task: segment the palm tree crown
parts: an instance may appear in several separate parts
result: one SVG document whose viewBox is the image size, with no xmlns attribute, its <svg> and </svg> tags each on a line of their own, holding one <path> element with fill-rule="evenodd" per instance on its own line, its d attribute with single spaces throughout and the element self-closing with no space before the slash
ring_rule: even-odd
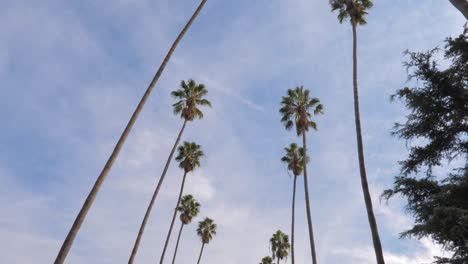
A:
<svg viewBox="0 0 468 264">
<path fill-rule="evenodd" d="M 277 259 L 281 260 L 287 257 L 289 253 L 290 245 L 288 235 L 284 234 L 282 231 L 278 230 L 272 237 L 270 240 L 271 247 L 273 258 L 274 259 L 272 260 Z"/>
<path fill-rule="evenodd" d="M 282 117 L 281 121 L 288 130 L 292 128 L 295 123 L 297 135 L 301 135 L 303 132 L 307 132 L 311 126 L 315 130 L 317 129 L 316 124 L 312 119 L 312 115 L 309 110 L 312 108 L 314 115 L 323 114 L 323 106 L 317 98 L 310 98 L 310 91 L 301 86 L 294 89 L 288 89 L 287 96 L 282 97 L 280 113 L 281 113 Z"/>
<path fill-rule="evenodd" d="M 200 208 L 200 203 L 199 203 L 194 199 L 192 195 L 189 194 L 182 197 L 181 203 L 177 209 L 180 213 L 180 220 L 181 220 L 183 224 L 187 224 L 191 223 L 192 219 L 198 215 Z"/>
<path fill-rule="evenodd" d="M 263 258 L 259 264 L 273 264 L 273 261 L 271 257 L 269 256 L 267 256 Z"/>
<path fill-rule="evenodd" d="M 213 238 L 216 235 L 217 231 L 217 225 L 213 222 L 215 221 L 207 217 L 202 221 L 200 221 L 197 230 L 197 234 L 201 237 L 202 241 L 204 244 L 208 244 Z"/>
<path fill-rule="evenodd" d="M 171 95 L 178 100 L 175 104 L 173 104 L 175 114 L 179 115 L 186 120 L 191 121 L 198 117 L 199 119 L 203 118 L 203 114 L 201 110 L 197 107 L 198 105 L 211 107 L 211 102 L 203 98 L 208 92 L 203 84 L 197 84 L 194 80 L 190 79 L 188 82 L 181 81 L 181 88 L 177 90 L 172 92 Z"/>
<path fill-rule="evenodd" d="M 373 5 L 372 0 L 331 0 L 330 3 L 332 7 L 332 11 L 338 10 L 338 18 L 341 24 L 345 19 L 350 18 L 351 23 L 358 25 L 365 25 L 367 22 L 365 17 L 368 13 L 368 11 Z"/>
<path fill-rule="evenodd" d="M 204 156 L 204 154 L 202 150 L 201 151 L 201 146 L 197 144 L 194 142 L 184 142 L 183 145 L 178 147 L 178 154 L 175 159 L 179 162 L 179 167 L 183 169 L 187 172 L 193 171 L 196 167 L 200 167 L 200 158 Z"/>
<path fill-rule="evenodd" d="M 288 147 L 284 148 L 284 149 L 286 153 L 281 159 L 281 161 L 287 164 L 289 170 L 293 172 L 294 176 L 300 176 L 302 173 L 304 166 L 304 159 L 305 155 L 304 150 L 302 147 L 297 147 L 299 146 L 295 143 L 291 143 L 289 149 Z M 307 161 L 305 162 L 308 162 L 308 158 Z"/>
</svg>

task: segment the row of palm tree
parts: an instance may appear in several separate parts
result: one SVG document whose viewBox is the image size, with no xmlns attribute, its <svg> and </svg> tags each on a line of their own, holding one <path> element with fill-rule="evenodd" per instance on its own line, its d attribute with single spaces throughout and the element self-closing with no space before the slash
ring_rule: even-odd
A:
<svg viewBox="0 0 468 264">
<path fill-rule="evenodd" d="M 307 148 L 306 135 L 310 128 L 317 130 L 317 126 L 312 117 L 323 113 L 323 106 L 317 98 L 310 98 L 310 91 L 301 86 L 287 91 L 287 95 L 282 98 L 280 111 L 281 117 L 281 121 L 288 131 L 294 127 L 298 136 L 302 136 L 303 146 L 299 148 L 296 143 L 291 143 L 290 146 L 285 148 L 286 155 L 280 160 L 287 164 L 287 169 L 293 173 L 294 180 L 293 184 L 291 228 L 291 258 L 292 264 L 295 264 L 294 247 L 295 205 L 296 186 L 297 177 L 302 174 L 304 175 L 304 186 L 311 253 L 313 264 L 317 264 L 317 256 L 314 237 L 311 210 L 309 200 L 307 165 L 309 158 L 307 152 Z M 338 11 L 338 17 L 340 24 L 348 18 L 351 24 L 353 33 L 353 94 L 358 157 L 360 172 L 362 189 L 374 246 L 377 264 L 385 264 L 384 257 L 372 204 L 366 173 L 360 119 L 358 86 L 357 79 L 357 26 L 366 24 L 366 16 L 369 10 L 373 5 L 370 0 L 330 0 L 332 11 Z M 268 259 L 264 260 L 268 263 Z"/>
<path fill-rule="evenodd" d="M 181 227 L 180 227 L 174 252 L 172 262 L 174 264 L 177 254 L 179 244 L 183 228 L 185 225 L 190 224 L 193 218 L 197 216 L 200 210 L 200 204 L 195 200 L 193 196 L 189 194 L 184 196 L 183 195 L 187 174 L 194 171 L 194 169 L 201 166 L 200 160 L 204 155 L 200 145 L 199 145 L 194 142 L 185 142 L 180 146 L 178 148 L 178 154 L 175 159 L 175 160 L 179 162 L 179 168 L 183 169 L 184 172 L 181 184 L 178 198 L 168 232 L 160 259 L 160 264 L 164 263 L 164 258 L 168 247 L 177 214 L 180 213 L 179 218 L 181 221 Z M 202 246 L 198 262 L 200 263 L 202 253 L 205 245 L 211 241 L 216 232 L 217 227 L 213 220 L 209 218 L 205 218 L 204 220 L 199 222 L 197 233 L 200 237 L 202 242 Z M 174 105 L 175 108 L 174 112 L 177 113 L 181 112 L 186 120 L 192 117 L 189 107 L 180 107 L 180 101 Z M 201 111 L 195 107 L 196 112 L 199 117 L 202 116 Z M 177 97 L 181 95 L 177 91 L 172 94 Z M 190 94 L 187 89 L 184 94 L 186 96 Z M 186 106 L 189 104 L 183 104 Z"/>
<path fill-rule="evenodd" d="M 177 101 L 173 106 L 173 112 L 184 120 L 182 128 L 171 152 L 168 160 L 153 195 L 145 215 L 128 263 L 133 263 L 143 232 L 163 180 L 165 176 L 172 157 L 187 123 L 194 120 L 203 118 L 203 113 L 199 107 L 202 106 L 211 106 L 211 102 L 204 98 L 208 92 L 203 84 L 198 84 L 193 80 L 186 81 L 182 81 L 178 90 L 172 92 L 171 94 Z M 178 197 L 165 242 L 160 259 L 160 264 L 163 263 L 177 215 L 180 212 L 181 227 L 180 228 L 173 256 L 172 263 L 175 263 L 175 261 L 183 227 L 191 222 L 193 218 L 197 216 L 200 210 L 200 204 L 190 195 L 183 196 L 187 175 L 201 165 L 201 158 L 205 155 L 201 148 L 201 146 L 194 142 L 186 142 L 177 148 L 178 153 L 175 159 L 178 163 L 179 168 L 183 169 L 183 175 Z M 211 240 L 216 231 L 216 225 L 211 218 L 207 218 L 203 221 L 199 222 L 199 226 L 197 232 L 202 241 L 202 248 L 199 259 L 200 262 L 204 246 Z"/>
<path fill-rule="evenodd" d="M 181 224 L 178 235 L 172 261 L 172 264 L 174 264 L 176 259 L 177 254 L 180 240 L 183 228 L 187 225 L 191 223 L 193 219 L 199 214 L 200 208 L 201 205 L 196 201 L 192 195 L 189 194 L 182 197 L 179 205 L 176 210 L 180 213 L 179 217 Z M 198 263 L 200 263 L 202 254 L 203 252 L 204 246 L 210 242 L 216 234 L 217 230 L 217 226 L 211 218 L 206 217 L 204 220 L 199 222 L 198 227 L 196 231 L 202 242 L 202 246 L 198 260 Z M 166 240 L 165 249 L 167 246 L 168 239 Z"/>
<path fill-rule="evenodd" d="M 167 160 L 161 176 L 155 189 L 143 219 L 128 262 L 129 264 L 133 263 L 148 220 L 157 197 L 164 180 L 173 156 L 188 122 L 194 121 L 196 118 L 203 119 L 203 113 L 199 107 L 202 106 L 207 106 L 211 107 L 211 102 L 204 98 L 208 92 L 204 84 L 198 84 L 193 80 L 188 81 L 182 81 L 178 90 L 172 92 L 171 95 L 178 101 L 172 105 L 174 114 L 179 115 L 183 120 L 183 124 L 176 140 Z M 176 159 L 179 163 L 179 167 L 184 170 L 184 174 L 178 201 L 175 208 L 177 208 L 180 201 L 184 186 L 187 173 L 191 172 L 196 167 L 200 166 L 200 158 L 204 155 L 200 148 L 200 146 L 193 142 L 189 143 L 185 141 L 184 145 L 179 147 L 179 153 Z M 175 210 L 167 237 L 166 243 L 161 256 L 161 264 L 167 248 L 167 244 L 171 234 L 177 211 Z"/>
<path fill-rule="evenodd" d="M 160 258 L 160 264 L 163 264 L 168 247 L 177 215 L 179 213 L 179 217 L 182 223 L 179 232 L 172 261 L 174 264 L 176 258 L 183 227 L 191 222 L 193 218 L 198 215 L 200 209 L 200 205 L 191 194 L 183 196 L 187 175 L 192 172 L 197 168 L 201 166 L 201 158 L 205 155 L 200 145 L 194 142 L 184 142 L 180 147 L 178 145 L 187 123 L 199 119 L 203 119 L 203 113 L 199 106 L 207 106 L 211 107 L 211 102 L 204 98 L 208 92 L 204 84 L 197 84 L 193 79 L 186 81 L 182 81 L 179 89 L 172 92 L 171 95 L 177 100 L 173 105 L 173 110 L 174 114 L 179 115 L 183 120 L 183 125 L 176 140 L 151 199 L 147 210 L 144 216 L 131 254 L 128 263 L 133 263 L 147 222 L 158 193 L 166 174 L 176 148 L 178 153 L 175 159 L 178 163 L 179 168 L 183 169 L 183 174 L 178 197 L 174 210 L 162 252 Z M 207 218 L 200 222 L 197 231 L 202 241 L 202 248 L 199 259 L 200 261 L 204 246 L 209 242 L 216 233 L 216 225 L 211 218 Z"/>
<path fill-rule="evenodd" d="M 310 128 L 316 130 L 317 126 L 311 117 L 323 113 L 323 108 L 318 99 L 310 97 L 310 92 L 302 87 L 288 90 L 287 96 L 282 98 L 280 112 L 282 116 L 281 121 L 289 131 L 294 125 L 297 135 L 302 137 L 302 148 L 292 144 L 286 150 L 286 155 L 282 160 L 288 164 L 288 169 L 292 171 L 294 176 L 292 207 L 291 240 L 291 259 L 294 264 L 294 222 L 296 185 L 297 177 L 303 173 L 309 238 L 313 263 L 317 264 L 317 256 L 313 231 L 312 216 L 309 199 L 307 164 L 308 160 L 306 135 Z M 371 0 L 329 0 L 333 11 L 337 10 L 340 23 L 348 19 L 351 23 L 353 35 L 353 90 L 355 121 L 358 156 L 362 188 L 376 256 L 377 264 L 384 264 L 382 248 L 375 218 L 366 174 L 359 107 L 359 99 L 357 77 L 357 26 L 366 24 L 366 16 L 372 5 Z M 84 203 L 71 228 L 56 258 L 55 263 L 59 264 L 63 263 L 100 189 L 118 156 L 140 113 L 180 41 L 186 33 L 206 3 L 206 0 L 202 0 L 198 7 L 174 42 L 136 108 L 110 156 Z M 171 94 L 179 100 L 174 106 L 174 113 L 180 114 L 184 121 L 158 182 L 145 214 L 129 259 L 129 263 L 133 263 L 146 225 L 159 191 L 162 185 L 169 166 L 187 123 L 204 115 L 197 106 L 211 106 L 210 102 L 202 97 L 208 93 L 203 85 L 198 85 L 191 79 L 187 82 L 183 81 L 180 89 Z M 182 196 L 186 175 L 197 166 L 193 160 L 187 159 L 183 166 L 184 174 L 176 207 L 161 258 L 162 263 Z M 205 245 L 216 232 L 206 231 L 206 226 L 216 229 L 216 225 L 208 220 L 198 234 L 202 237 L 202 248 L 200 254 L 200 259 Z M 180 151 L 196 150 L 198 145 L 192 142 L 180 147 Z M 180 165 L 186 160 L 187 156 L 179 159 Z"/>
<path fill-rule="evenodd" d="M 171 222 L 167 236 L 161 256 L 160 260 L 160 264 L 162 264 L 164 259 L 167 248 L 175 221 L 177 215 L 183 192 L 185 185 L 186 177 L 188 173 L 193 171 L 197 167 L 201 167 L 200 159 L 204 154 L 200 146 L 194 142 L 184 142 L 184 144 L 178 148 L 178 154 L 176 159 L 179 163 L 179 167 L 183 169 L 184 171 L 182 182 L 180 188 L 178 199 L 176 204 Z"/>
<path fill-rule="evenodd" d="M 172 260 L 172 264 L 174 264 L 176 259 L 179 246 L 179 244 L 184 226 L 190 224 L 195 217 L 199 214 L 201 205 L 194 198 L 191 194 L 184 195 L 180 200 L 180 203 L 176 209 L 176 211 L 180 213 L 179 216 L 181 223 L 176 243 Z M 210 242 L 216 234 L 217 230 L 217 226 L 212 219 L 207 217 L 202 221 L 199 222 L 197 230 L 197 235 L 201 238 L 202 246 L 198 260 L 198 263 L 200 263 L 202 254 L 203 252 L 204 246 Z M 165 242 L 164 250 L 166 250 L 169 239 L 169 235 Z"/>
<path fill-rule="evenodd" d="M 126 141 L 139 115 L 143 109 L 149 97 L 172 56 L 178 45 L 203 8 L 207 0 L 201 0 L 199 5 L 171 46 L 163 61 L 154 76 L 133 113 L 124 130 L 116 144 L 109 158 L 103 168 L 73 223 L 60 249 L 54 262 L 56 264 L 62 264 L 65 260 L 84 221 L 100 189 L 118 157 L 120 152 Z M 140 230 L 137 240 L 133 249 L 131 260 L 129 263 L 132 263 L 142 235 L 143 230 Z M 185 125 L 185 122 L 180 134 L 179 135 L 178 141 Z M 162 183 L 163 176 L 161 177 L 160 183 Z M 141 225 L 145 226 L 146 222 Z M 161 187 L 159 183 L 157 187 Z M 175 148 L 174 148 L 171 153 L 173 153 Z M 165 172 L 167 169 L 166 165 Z"/>
</svg>

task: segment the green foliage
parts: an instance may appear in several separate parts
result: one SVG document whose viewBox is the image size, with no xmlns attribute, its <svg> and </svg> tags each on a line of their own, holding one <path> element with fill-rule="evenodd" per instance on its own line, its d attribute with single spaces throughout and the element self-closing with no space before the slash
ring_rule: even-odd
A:
<svg viewBox="0 0 468 264">
<path fill-rule="evenodd" d="M 366 17 L 368 11 L 373 5 L 372 1 L 368 0 L 330 0 L 330 4 L 332 8 L 332 12 L 338 10 L 338 17 L 340 24 L 348 18 L 350 18 L 350 22 L 357 25 L 363 25 L 367 24 Z"/>
<path fill-rule="evenodd" d="M 406 64 L 409 71 L 409 78 L 417 80 L 417 86 L 400 89 L 392 98 L 402 100 L 410 111 L 405 124 L 396 124 L 394 129 L 393 134 L 409 142 L 415 139 L 421 139 L 426 143 L 415 146 L 411 146 L 408 158 L 401 162 L 401 174 L 396 177 L 393 189 L 386 190 L 382 196 L 387 199 L 398 194 L 408 199 L 407 209 L 415 218 L 415 225 L 410 229 L 402 233 L 402 237 L 430 237 L 446 249 L 455 252 L 451 258 L 442 258 L 436 257 L 435 263 L 446 263 L 455 264 L 468 263 L 468 125 L 468 35 L 466 30 L 456 39 L 448 38 L 445 48 L 444 57 L 450 63 L 448 67 L 441 68 L 434 59 L 440 50 L 436 49 L 426 52 L 406 52 L 410 59 Z M 447 175 L 436 175 L 443 180 L 437 180 L 432 168 L 451 161 L 456 158 L 465 161 L 465 166 L 454 170 Z M 423 172 L 424 178 L 417 178 L 412 175 Z"/>
<path fill-rule="evenodd" d="M 259 264 L 271 264 L 273 263 L 273 259 L 269 256 L 267 256 L 263 258 Z"/>
<path fill-rule="evenodd" d="M 179 162 L 179 167 L 183 169 L 187 172 L 193 171 L 196 167 L 200 167 L 201 166 L 200 161 L 201 157 L 205 156 L 204 155 L 203 151 L 201 150 L 201 146 L 197 144 L 194 142 L 184 142 L 183 145 L 178 147 L 178 154 L 175 159 Z"/>
<path fill-rule="evenodd" d="M 189 194 L 182 197 L 179 207 L 177 209 L 180 213 L 180 220 L 181 220 L 183 224 L 187 224 L 191 223 L 192 219 L 197 216 L 200 210 L 200 203 L 199 203 L 194 199 L 192 195 Z"/>
<path fill-rule="evenodd" d="M 289 148 L 284 148 L 284 149 L 286 153 L 281 159 L 281 161 L 287 164 L 289 170 L 293 172 L 294 176 L 298 176 L 302 174 L 303 169 L 304 165 L 304 159 L 305 155 L 304 150 L 302 147 L 297 147 L 299 146 L 295 143 L 291 143 Z"/>
<path fill-rule="evenodd" d="M 444 57 L 451 62 L 450 67 L 442 70 L 433 58 L 439 50 L 435 49 L 425 53 L 415 52 L 405 52 L 410 58 L 409 62 L 405 63 L 409 70 L 414 70 L 409 75 L 409 79 L 414 79 L 422 85 L 418 87 L 406 87 L 398 91 L 392 98 L 401 100 L 411 112 L 407 117 L 406 124 L 396 124 L 393 134 L 408 141 L 412 139 L 421 138 L 427 139 L 428 143 L 422 146 L 415 146 L 411 147 L 409 158 L 401 164 L 404 175 L 415 172 L 422 166 L 426 166 L 429 170 L 434 166 L 440 165 L 441 160 L 451 160 L 461 155 L 466 155 L 468 147 L 466 136 L 468 131 L 468 121 L 467 117 L 468 109 L 468 35 L 466 31 L 456 39 L 448 39 Z"/>
<path fill-rule="evenodd" d="M 314 115 L 323 114 L 323 106 L 317 98 L 310 98 L 310 91 L 301 86 L 294 89 L 288 89 L 287 96 L 282 97 L 280 112 L 282 116 L 281 122 L 283 123 L 286 129 L 290 130 L 295 123 L 297 135 L 301 135 L 303 132 L 307 132 L 311 126 L 315 130 L 317 130 L 317 126 L 315 122 L 311 120 L 312 116 L 309 110 L 313 110 Z"/>
<path fill-rule="evenodd" d="M 192 121 L 196 117 L 202 120 L 203 116 L 203 112 L 197 106 L 207 106 L 211 107 L 211 102 L 203 98 L 208 92 L 203 84 L 196 84 L 195 80 L 190 79 L 188 82 L 182 81 L 180 86 L 182 87 L 177 90 L 172 92 L 171 95 L 178 100 L 175 104 L 173 104 L 175 114 L 179 115 L 183 118 L 188 121 Z"/>
<path fill-rule="evenodd" d="M 272 252 L 273 260 L 277 259 L 282 260 L 286 258 L 289 254 L 290 244 L 288 235 L 279 230 L 277 232 L 273 234 L 272 238 L 270 240 L 271 250 Z"/>
<path fill-rule="evenodd" d="M 211 219 L 207 217 L 202 221 L 200 221 L 197 230 L 196 230 L 198 235 L 199 235 L 202 240 L 202 242 L 206 244 L 210 242 L 217 233 L 217 226 L 212 219 Z"/>
</svg>

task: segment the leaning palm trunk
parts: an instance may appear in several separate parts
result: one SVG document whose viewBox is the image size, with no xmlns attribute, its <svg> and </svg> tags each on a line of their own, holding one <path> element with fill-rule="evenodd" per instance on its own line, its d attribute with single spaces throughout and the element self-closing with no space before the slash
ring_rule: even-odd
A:
<svg viewBox="0 0 468 264">
<path fill-rule="evenodd" d="M 169 166 L 172 160 L 173 155 L 178 145 L 185 128 L 187 120 L 185 120 L 176 140 L 172 149 L 169 156 L 161 176 L 159 180 L 148 207 L 139 230 L 131 255 L 128 262 L 130 264 L 134 262 L 134 259 L 138 250 L 140 242 L 150 215 L 155 201 L 166 174 Z"/>
<path fill-rule="evenodd" d="M 357 141 L 358 155 L 361 181 L 364 197 L 368 218 L 369 223 L 372 234 L 373 243 L 376 256 L 377 264 L 385 264 L 379 235 L 375 217 L 374 215 L 372 202 L 369 190 L 366 173 L 364 155 L 362 137 L 360 120 L 359 101 L 358 91 L 357 76 L 357 44 L 356 23 L 352 20 L 353 38 L 353 85 L 354 101 L 355 121 Z"/>
<path fill-rule="evenodd" d="M 175 207 L 173 217 L 170 226 L 165 243 L 162 254 L 161 253 L 160 264 L 163 264 L 163 262 L 167 248 L 171 236 L 172 230 L 174 225 L 178 210 L 177 210 L 179 206 L 183 192 L 184 189 L 187 172 L 187 170 L 184 174 L 181 186 L 177 203 Z"/>
<path fill-rule="evenodd" d="M 449 0 L 465 17 L 468 21 L 468 2 L 465 0 Z"/>
<path fill-rule="evenodd" d="M 200 253 L 197 264 L 200 264 L 201 259 L 205 244 L 206 243 L 202 243 L 202 247 Z"/>
<path fill-rule="evenodd" d="M 176 244 L 174 253 L 173 257 L 172 264 L 176 263 L 175 262 L 176 257 L 179 244 L 182 232 L 184 225 L 184 223 L 181 223 L 181 225 L 178 236 Z"/>
<path fill-rule="evenodd" d="M 96 197 L 98 192 L 106 178 L 119 154 L 140 113 L 166 66 L 179 43 L 193 22 L 200 12 L 207 0 L 202 0 L 202 1 L 193 15 L 178 36 L 174 42 L 155 75 L 136 108 L 110 156 L 103 169 L 97 179 L 91 191 L 88 195 L 70 230 L 66 238 L 63 243 L 54 263 L 56 264 L 60 264 L 64 263 L 65 259 L 84 220 Z"/>
<path fill-rule="evenodd" d="M 304 168 L 304 182 L 305 196 L 306 202 L 307 216 L 309 232 L 310 245 L 313 264 L 317 264 L 317 260 L 316 253 L 314 237 L 313 232 L 313 228 L 311 212 L 309 198 L 308 186 L 307 165 L 307 158 L 304 158 L 303 164 Z M 306 140 L 306 132 L 304 131 L 302 132 L 303 140 L 303 148 L 305 157 L 307 157 Z"/>
<path fill-rule="evenodd" d="M 293 264 L 295 263 L 294 246 L 294 236 L 295 218 L 295 205 L 296 187 L 297 177 L 295 174 L 294 177 L 293 189 L 292 206 L 292 211 L 291 230 L 291 263 Z"/>
</svg>

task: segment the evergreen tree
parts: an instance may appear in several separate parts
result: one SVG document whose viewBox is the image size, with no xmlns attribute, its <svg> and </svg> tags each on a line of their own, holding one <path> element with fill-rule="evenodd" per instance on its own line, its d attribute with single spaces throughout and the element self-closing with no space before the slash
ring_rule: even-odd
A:
<svg viewBox="0 0 468 264">
<path fill-rule="evenodd" d="M 395 125 L 393 134 L 409 142 L 415 139 L 423 139 L 424 144 L 412 145 L 407 159 L 400 162 L 401 166 L 400 174 L 395 178 L 394 188 L 384 191 L 383 198 L 388 199 L 395 195 L 400 195 L 408 200 L 407 209 L 415 218 L 415 225 L 401 234 L 402 237 L 429 237 L 453 253 L 452 258 L 443 258 L 435 256 L 435 263 L 442 264 L 457 264 L 468 263 L 468 124 L 468 32 L 466 29 L 458 38 L 447 38 L 443 56 L 450 66 L 442 68 L 436 60 L 441 49 L 436 48 L 426 52 L 406 52 L 410 59 L 406 64 L 409 71 L 409 79 L 417 81 L 414 87 L 406 87 L 397 91 L 392 97 L 403 102 L 410 112 L 405 123 Z M 433 168 L 456 160 L 464 162 L 464 166 L 454 169 L 446 175 L 435 175 Z"/>
</svg>

